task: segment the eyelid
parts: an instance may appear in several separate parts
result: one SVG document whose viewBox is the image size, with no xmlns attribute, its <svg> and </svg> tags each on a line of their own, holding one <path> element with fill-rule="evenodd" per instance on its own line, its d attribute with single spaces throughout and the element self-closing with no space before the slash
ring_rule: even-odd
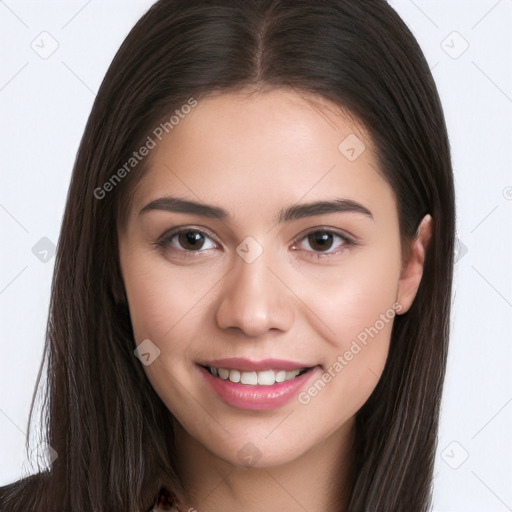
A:
<svg viewBox="0 0 512 512">
<path fill-rule="evenodd" d="M 347 241 L 347 242 L 355 244 L 357 242 L 357 238 L 346 231 L 341 229 L 327 226 L 314 226 L 316 227 L 306 229 L 294 239 L 298 241 L 302 240 L 311 234 L 319 232 L 324 232 L 336 235 Z"/>
</svg>

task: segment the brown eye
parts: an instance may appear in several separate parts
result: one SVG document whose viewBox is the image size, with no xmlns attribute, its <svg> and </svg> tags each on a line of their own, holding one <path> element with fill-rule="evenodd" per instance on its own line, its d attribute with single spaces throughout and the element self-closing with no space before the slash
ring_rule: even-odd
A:
<svg viewBox="0 0 512 512">
<path fill-rule="evenodd" d="M 176 235 L 179 243 L 180 247 L 187 250 L 196 250 L 201 249 L 204 244 L 205 238 L 203 234 L 197 231 L 184 231 Z"/>
<path fill-rule="evenodd" d="M 308 241 L 311 248 L 316 251 L 325 251 L 331 248 L 333 244 L 333 234 L 325 231 L 318 231 L 308 235 Z"/>
<path fill-rule="evenodd" d="M 204 250 L 216 248 L 216 243 L 205 233 L 196 229 L 181 229 L 165 234 L 154 244 L 167 252 L 170 251 L 176 253 L 199 253 L 204 252 Z"/>
<path fill-rule="evenodd" d="M 324 257 L 334 256 L 341 252 L 348 247 L 355 246 L 356 242 L 343 233 L 324 229 L 319 229 L 310 232 L 301 238 L 299 242 L 294 247 L 294 249 L 298 248 L 308 253 L 313 257 L 321 258 Z"/>
</svg>

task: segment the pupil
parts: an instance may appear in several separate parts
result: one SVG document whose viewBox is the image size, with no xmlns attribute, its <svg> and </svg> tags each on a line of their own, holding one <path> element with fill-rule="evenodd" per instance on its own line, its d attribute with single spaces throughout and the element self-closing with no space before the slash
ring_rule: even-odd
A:
<svg viewBox="0 0 512 512">
<path fill-rule="evenodd" d="M 186 249 L 200 249 L 204 240 L 204 238 L 202 234 L 198 232 L 188 231 L 190 232 L 180 233 L 179 236 L 179 241 L 181 246 Z"/>
<path fill-rule="evenodd" d="M 332 234 L 325 232 L 317 232 L 309 235 L 308 240 L 311 247 L 315 250 L 321 250 L 319 251 L 330 249 L 332 245 Z"/>
</svg>

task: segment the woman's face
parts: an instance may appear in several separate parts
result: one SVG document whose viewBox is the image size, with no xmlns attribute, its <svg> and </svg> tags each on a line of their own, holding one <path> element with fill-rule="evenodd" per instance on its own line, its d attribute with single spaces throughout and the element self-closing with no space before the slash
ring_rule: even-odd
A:
<svg viewBox="0 0 512 512">
<path fill-rule="evenodd" d="M 149 168 L 136 190 L 125 233 L 120 233 L 120 259 L 134 334 L 144 368 L 155 391 L 198 446 L 232 464 L 262 467 L 289 462 L 346 429 L 374 389 L 385 365 L 394 315 L 407 311 L 414 293 L 401 277 L 401 251 L 396 203 L 392 189 L 377 171 L 378 163 L 366 134 L 347 118 L 286 89 L 250 95 L 227 93 L 202 99 L 161 137 L 147 155 Z"/>
</svg>

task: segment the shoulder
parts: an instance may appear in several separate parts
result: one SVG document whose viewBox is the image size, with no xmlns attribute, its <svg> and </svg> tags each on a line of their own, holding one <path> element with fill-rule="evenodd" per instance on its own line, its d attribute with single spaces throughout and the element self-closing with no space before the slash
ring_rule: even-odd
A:
<svg viewBox="0 0 512 512">
<path fill-rule="evenodd" d="M 48 473 L 38 473 L 23 478 L 19 480 L 4 486 L 0 486 L 0 511 L 2 512 L 23 510 L 30 511 L 30 503 L 33 502 L 34 498 L 41 494 L 48 479 Z"/>
</svg>

